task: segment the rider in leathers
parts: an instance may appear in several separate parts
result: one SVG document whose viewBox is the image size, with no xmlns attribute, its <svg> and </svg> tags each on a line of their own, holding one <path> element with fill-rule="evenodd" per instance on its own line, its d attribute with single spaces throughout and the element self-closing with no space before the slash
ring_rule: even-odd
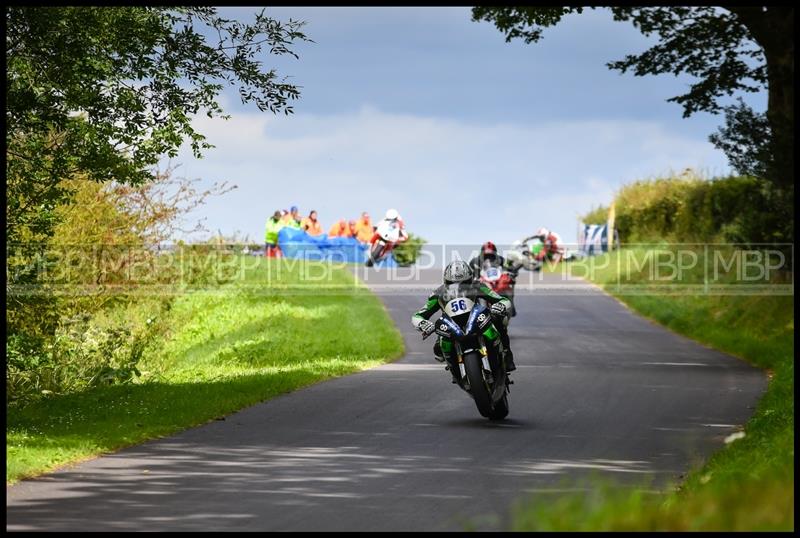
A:
<svg viewBox="0 0 800 538">
<path fill-rule="evenodd" d="M 479 281 L 484 262 L 488 261 L 491 265 L 503 268 L 511 277 L 511 287 L 509 291 L 504 294 L 512 303 L 510 310 L 511 317 L 516 316 L 516 310 L 513 301 L 513 290 L 514 284 L 518 276 L 519 271 L 523 266 L 522 264 L 505 258 L 499 254 L 497 248 L 493 242 L 489 241 L 482 245 L 481 250 L 479 255 L 472 258 L 469 263 L 475 279 Z"/>
<path fill-rule="evenodd" d="M 480 254 L 472 258 L 469 263 L 475 277 L 477 278 L 482 268 L 484 261 L 490 260 L 493 264 L 503 268 L 510 273 L 513 278 L 516 278 L 522 265 L 511 261 L 498 254 L 497 248 L 493 242 L 489 241 L 482 245 Z"/>
<path fill-rule="evenodd" d="M 444 284 L 440 286 L 430 294 L 424 306 L 412 316 L 412 323 L 415 327 L 426 335 L 434 332 L 436 326 L 429 320 L 437 311 L 443 310 L 448 301 L 454 297 L 453 292 L 458 291 L 455 296 L 468 297 L 476 302 L 480 299 L 484 299 L 491 307 L 491 311 L 497 333 L 494 337 L 487 335 L 490 340 L 500 337 L 505 353 L 506 370 L 510 372 L 516 369 L 513 359 L 506 327 L 507 317 L 511 308 L 511 301 L 497 294 L 484 284 L 473 280 L 473 274 L 469 264 L 461 260 L 456 260 L 448 265 L 444 273 Z M 439 336 L 433 348 L 435 358 L 441 362 L 447 360 L 455 382 L 457 368 L 452 355 L 453 344 L 450 339 Z"/>
</svg>

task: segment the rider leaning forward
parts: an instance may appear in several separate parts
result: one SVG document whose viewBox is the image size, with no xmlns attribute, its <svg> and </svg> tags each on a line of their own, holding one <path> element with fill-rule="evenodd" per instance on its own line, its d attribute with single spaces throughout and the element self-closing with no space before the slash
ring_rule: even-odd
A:
<svg viewBox="0 0 800 538">
<path fill-rule="evenodd" d="M 479 275 L 484 262 L 489 261 L 494 265 L 502 267 L 512 275 L 513 279 L 517 277 L 522 264 L 507 259 L 500 255 L 495 244 L 488 240 L 481 248 L 480 254 L 472 258 L 469 263 L 474 275 Z"/>
<path fill-rule="evenodd" d="M 445 269 L 443 279 L 444 283 L 430 294 L 424 306 L 412 316 L 412 324 L 425 335 L 435 332 L 435 324 L 429 320 L 437 311 L 444 310 L 446 304 L 455 295 L 461 297 L 467 297 L 476 303 L 481 298 L 491 305 L 491 312 L 494 319 L 494 330 L 490 327 L 484 335 L 490 342 L 500 337 L 505 353 L 506 370 L 510 372 L 516 369 L 510 347 L 506 324 L 511 307 L 510 300 L 497 294 L 484 284 L 473 278 L 473 272 L 468 263 L 461 260 L 457 260 L 450 263 Z M 455 380 L 457 368 L 453 355 L 453 342 L 448 338 L 439 336 L 433 348 L 435 358 L 441 362 L 447 361 L 450 366 L 450 370 Z"/>
</svg>

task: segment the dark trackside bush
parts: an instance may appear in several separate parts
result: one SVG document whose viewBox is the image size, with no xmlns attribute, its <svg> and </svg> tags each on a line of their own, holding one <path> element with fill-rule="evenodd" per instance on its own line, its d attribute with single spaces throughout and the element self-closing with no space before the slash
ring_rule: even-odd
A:
<svg viewBox="0 0 800 538">
<path fill-rule="evenodd" d="M 606 223 L 608 219 L 609 208 L 603 205 L 599 205 L 598 207 L 591 210 L 586 214 L 581 219 L 584 224 L 592 224 L 601 225 Z"/>
<path fill-rule="evenodd" d="M 19 236 L 25 240 L 7 265 L 9 298 L 7 302 L 7 357 L 7 401 L 20 403 L 52 393 L 65 394 L 104 384 L 131 382 L 138 376 L 138 363 L 155 333 L 152 321 L 168 308 L 173 295 L 191 286 L 217 285 L 230 279 L 231 264 L 213 263 L 233 254 L 217 253 L 207 262 L 208 252 L 181 252 L 174 258 L 164 258 L 158 249 L 178 230 L 184 216 L 208 197 L 226 191 L 225 185 L 200 192 L 194 186 L 195 180 L 173 179 L 169 170 L 153 181 L 137 188 L 111 183 L 99 184 L 80 176 L 61 182 L 69 196 L 53 210 L 58 217 L 52 237 L 40 237 L 29 231 Z"/>
<path fill-rule="evenodd" d="M 104 312 L 93 315 L 84 312 L 63 320 L 52 339 L 44 339 L 21 333 L 11 334 L 7 341 L 7 403 L 21 404 L 52 394 L 61 394 L 79 391 L 97 386 L 131 382 L 141 374 L 138 365 L 147 347 L 155 344 L 164 329 L 155 316 L 147 317 L 148 309 L 140 308 L 133 312 L 129 309 L 119 309 L 115 312 Z"/>
<path fill-rule="evenodd" d="M 426 241 L 422 238 L 411 233 L 409 233 L 409 239 L 403 243 L 399 243 L 393 250 L 393 254 L 398 264 L 402 266 L 410 265 L 414 263 Z"/>
<path fill-rule="evenodd" d="M 124 302 L 115 307 L 110 307 L 92 312 L 82 311 L 61 319 L 51 335 L 18 329 L 8 335 L 6 346 L 6 388 L 7 404 L 23 405 L 51 394 L 63 394 L 76 392 L 96 386 L 131 382 L 140 375 L 138 364 L 148 346 L 153 347 L 165 328 L 160 322 L 161 314 L 169 308 L 169 299 L 162 299 L 158 305 L 156 301 L 142 302 L 135 308 Z"/>
</svg>

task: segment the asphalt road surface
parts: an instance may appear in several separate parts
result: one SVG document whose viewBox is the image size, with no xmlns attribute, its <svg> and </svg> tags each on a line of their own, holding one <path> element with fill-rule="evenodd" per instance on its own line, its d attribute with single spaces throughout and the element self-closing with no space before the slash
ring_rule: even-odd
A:
<svg viewBox="0 0 800 538">
<path fill-rule="evenodd" d="M 509 419 L 495 423 L 481 417 L 470 397 L 450 382 L 450 374 L 432 358 L 433 337 L 423 342 L 410 325 L 410 314 L 424 303 L 425 294 L 438 283 L 442 270 L 394 271 L 360 268 L 357 273 L 380 296 L 404 337 L 407 354 L 397 362 L 295 391 L 214 422 L 77 465 L 69 469 L 7 487 L 7 529 L 55 531 L 181 530 L 185 531 L 426 530 L 501 529 L 508 523 L 511 504 L 532 494 L 549 495 L 567 489 L 591 487 L 583 480 L 593 474 L 659 490 L 722 446 L 724 438 L 746 422 L 766 384 L 765 374 L 737 359 L 691 342 L 633 314 L 618 302 L 588 284 L 522 272 L 530 282 L 520 284 L 510 334 L 518 370 L 512 374 Z"/>
</svg>

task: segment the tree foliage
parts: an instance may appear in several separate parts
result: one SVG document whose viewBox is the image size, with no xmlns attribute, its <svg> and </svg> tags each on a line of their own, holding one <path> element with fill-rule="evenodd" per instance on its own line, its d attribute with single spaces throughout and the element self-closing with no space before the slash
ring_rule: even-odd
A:
<svg viewBox="0 0 800 538">
<path fill-rule="evenodd" d="M 692 173 L 685 173 L 680 175 L 636 181 L 625 185 L 615 194 L 613 202 L 616 216 L 615 226 L 619 231 L 621 240 L 626 243 L 672 241 L 678 243 L 721 243 L 726 242 L 756 245 L 767 242 L 780 241 L 784 225 L 776 213 L 769 210 L 770 202 L 763 190 L 763 182 L 752 177 L 736 176 L 713 178 L 703 178 Z M 582 222 L 603 224 L 607 219 L 609 209 L 601 206 L 582 216 Z"/>
<path fill-rule="evenodd" d="M 763 50 L 753 40 L 747 29 L 738 19 L 737 15 L 709 6 L 697 7 L 661 7 L 639 8 L 621 7 L 612 9 L 615 20 L 622 21 L 630 20 L 644 35 L 658 34 L 661 41 L 640 55 L 627 55 L 623 60 L 610 62 L 608 66 L 624 73 L 630 70 L 637 76 L 671 73 L 677 75 L 685 73 L 698 79 L 686 94 L 667 99 L 683 105 L 685 118 L 698 111 L 716 113 L 721 110 L 718 98 L 738 92 L 757 92 L 762 90 L 767 81 Z"/>
<path fill-rule="evenodd" d="M 259 13 L 252 24 L 222 18 L 210 7 L 175 8 L 147 7 L 6 7 L 7 76 L 6 127 L 9 232 L 27 224 L 43 234 L 49 229 L 54 206 L 66 196 L 59 182 L 80 172 L 95 181 L 114 181 L 125 184 L 140 184 L 153 178 L 152 167 L 164 156 L 174 157 L 183 143 L 188 141 L 196 157 L 211 146 L 192 126 L 192 116 L 201 112 L 213 117 L 225 115 L 216 98 L 226 85 L 237 86 L 243 103 L 253 103 L 261 110 L 292 113 L 290 101 L 299 97 L 299 88 L 280 79 L 275 70 L 265 70 L 259 58 L 260 52 L 295 55 L 289 47 L 296 41 L 307 40 L 297 20 L 284 24 Z"/>
<path fill-rule="evenodd" d="M 759 114 L 754 111 L 740 99 L 737 105 L 732 105 L 725 108 L 726 122 L 720 129 L 709 137 L 713 144 L 724 151 L 732 167 L 741 174 L 761 178 L 767 177 L 769 173 L 767 165 L 770 161 L 769 148 L 769 141 L 771 137 L 771 129 L 765 114 Z"/>
<path fill-rule="evenodd" d="M 621 60 L 609 62 L 607 67 L 640 76 L 670 73 L 676 75 L 687 74 L 697 78 L 686 93 L 668 99 L 682 105 L 684 118 L 700 111 L 726 114 L 726 126 L 710 138 L 713 143 L 725 152 L 734 167 L 742 174 L 754 174 L 770 183 L 774 198 L 792 198 L 794 178 L 793 134 L 794 74 L 793 7 L 717 7 L 707 6 L 685 7 L 610 7 L 615 20 L 632 22 L 644 35 L 656 34 L 661 39 L 644 53 L 627 55 Z M 474 7 L 471 18 L 492 22 L 510 40 L 520 37 L 529 43 L 541 40 L 543 30 L 559 23 L 567 14 L 583 12 L 581 7 L 495 7 Z M 743 92 L 757 92 L 768 89 L 768 108 L 764 115 L 752 111 L 740 100 L 738 104 L 723 106 L 721 98 Z"/>
<path fill-rule="evenodd" d="M 14 400 L 37 396 L 41 391 L 68 392 L 103 383 L 131 380 L 146 345 L 154 342 L 167 328 L 157 323 L 170 306 L 175 295 L 192 286 L 213 284 L 231 268 L 229 264 L 215 264 L 215 259 L 180 245 L 169 251 L 159 251 L 156 247 L 171 237 L 176 230 L 197 231 L 200 224 L 186 230 L 188 213 L 209 197 L 227 192 L 231 187 L 224 183 L 202 190 L 197 188 L 197 181 L 174 176 L 172 168 L 156 172 L 156 178 L 138 187 L 110 182 L 100 183 L 80 176 L 65 181 L 59 186 L 70 193 L 69 201 L 56 207 L 57 222 L 52 236 L 40 244 L 9 245 L 6 270 L 8 291 L 6 319 L 9 336 L 7 344 L 7 398 Z"/>
<path fill-rule="evenodd" d="M 259 13 L 250 25 L 218 16 L 214 8 L 113 7 L 6 7 L 7 78 L 6 111 L 7 253 L 7 398 L 45 392 L 78 390 L 99 383 L 130 381 L 137 374 L 136 363 L 157 334 L 155 319 L 170 305 L 170 294 L 153 293 L 148 284 L 166 284 L 174 289 L 219 280 L 219 273 L 203 254 L 178 246 L 179 252 L 160 253 L 154 248 L 180 226 L 183 215 L 210 195 L 225 192 L 225 185 L 201 192 L 190 181 L 159 172 L 156 164 L 164 157 L 174 157 L 187 141 L 198 158 L 211 146 L 192 126 L 193 116 L 226 117 L 217 97 L 227 85 L 237 87 L 242 102 L 255 104 L 262 111 L 290 113 L 300 89 L 261 64 L 265 54 L 292 55 L 292 43 L 308 40 L 301 30 L 303 23 L 291 20 L 284 24 Z"/>
<path fill-rule="evenodd" d="M 688 93 L 668 99 L 683 105 L 685 118 L 698 111 L 720 112 L 719 97 L 740 91 L 755 92 L 762 90 L 768 79 L 764 51 L 736 14 L 708 6 L 698 7 L 619 7 L 610 8 L 616 21 L 630 21 L 645 35 L 658 34 L 661 41 L 639 55 L 628 55 L 622 60 L 609 62 L 607 67 L 624 72 L 631 71 L 637 76 L 671 73 L 677 75 L 684 73 L 694 76 L 699 80 L 691 86 Z M 473 11 L 473 19 L 494 22 L 497 28 L 506 35 L 506 41 L 521 37 L 528 43 L 539 41 L 545 28 L 558 24 L 566 14 L 584 12 L 582 7 L 475 7 Z"/>
<path fill-rule="evenodd" d="M 397 244 L 393 250 L 393 254 L 395 259 L 399 265 L 404 266 L 410 265 L 414 263 L 419 255 L 420 252 L 426 241 L 425 239 L 409 232 L 409 236 L 407 241 Z"/>
</svg>

